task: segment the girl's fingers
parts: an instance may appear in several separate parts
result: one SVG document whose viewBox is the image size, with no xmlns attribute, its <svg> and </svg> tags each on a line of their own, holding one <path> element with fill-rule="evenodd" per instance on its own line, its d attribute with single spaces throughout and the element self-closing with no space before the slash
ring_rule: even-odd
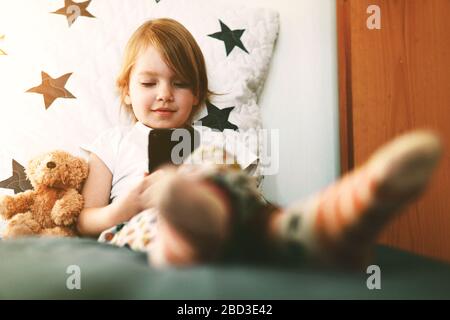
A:
<svg viewBox="0 0 450 320">
<path fill-rule="evenodd" d="M 176 178 L 175 176 L 176 174 L 174 168 L 164 168 L 156 172 L 145 178 L 145 188 L 141 192 L 142 202 L 147 206 L 154 206 L 157 204 L 158 200 L 167 188 L 169 182 L 170 183 L 171 179 Z"/>
<path fill-rule="evenodd" d="M 162 178 L 165 174 L 165 172 L 161 169 L 147 175 L 144 175 L 144 177 L 142 181 L 142 190 L 144 190 Z"/>
<path fill-rule="evenodd" d="M 159 200 L 164 192 L 165 187 L 164 186 L 164 181 L 159 180 L 162 182 L 157 182 L 153 184 L 146 189 L 141 193 L 142 201 L 143 204 L 146 208 L 153 207 L 157 206 Z"/>
</svg>

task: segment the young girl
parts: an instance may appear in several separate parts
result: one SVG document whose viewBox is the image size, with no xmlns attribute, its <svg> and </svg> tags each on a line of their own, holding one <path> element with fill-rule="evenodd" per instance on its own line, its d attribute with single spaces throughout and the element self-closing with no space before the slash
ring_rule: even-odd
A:
<svg viewBox="0 0 450 320">
<path fill-rule="evenodd" d="M 325 190 L 283 209 L 265 202 L 256 187 L 255 182 L 244 170 L 247 164 L 229 165 L 214 164 L 213 159 L 228 157 L 231 151 L 202 145 L 190 158 L 201 158 L 203 164 L 184 164 L 178 167 L 164 167 L 151 174 L 146 173 L 148 161 L 147 154 L 148 132 L 156 128 L 174 128 L 188 125 L 210 94 L 203 55 L 192 35 L 178 22 L 168 19 L 159 19 L 147 22 L 135 31 L 128 43 L 121 72 L 117 82 L 123 104 L 137 122 L 129 127 L 117 127 L 102 133 L 91 146 L 85 147 L 89 152 L 89 175 L 82 192 L 85 200 L 85 207 L 79 216 L 78 227 L 80 234 L 88 236 L 100 236 L 100 240 L 122 246 L 129 245 L 132 249 L 148 251 L 151 264 L 155 266 L 168 265 L 185 265 L 216 261 L 235 254 L 252 258 L 282 254 L 306 254 L 314 259 L 342 266 L 356 266 L 365 262 L 377 234 L 399 209 L 423 190 L 438 160 L 441 148 L 439 140 L 433 133 L 418 131 L 402 136 L 381 149 L 363 166 L 348 174 Z"/>
</svg>

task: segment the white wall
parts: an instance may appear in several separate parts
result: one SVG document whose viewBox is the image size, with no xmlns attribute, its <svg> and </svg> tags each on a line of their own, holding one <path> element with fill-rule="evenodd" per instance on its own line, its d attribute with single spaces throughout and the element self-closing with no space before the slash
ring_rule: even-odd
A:
<svg viewBox="0 0 450 320">
<path fill-rule="evenodd" d="M 268 77 L 260 101 L 262 109 L 264 127 L 280 130 L 280 169 L 277 175 L 265 177 L 263 187 L 264 193 L 268 199 L 284 205 L 298 198 L 303 197 L 322 188 L 335 179 L 339 173 L 338 91 L 337 74 L 336 7 L 334 0 L 246 0 L 245 5 L 250 6 L 273 8 L 280 13 L 280 32 Z M 242 0 L 229 0 L 226 2 L 243 4 Z"/>
</svg>

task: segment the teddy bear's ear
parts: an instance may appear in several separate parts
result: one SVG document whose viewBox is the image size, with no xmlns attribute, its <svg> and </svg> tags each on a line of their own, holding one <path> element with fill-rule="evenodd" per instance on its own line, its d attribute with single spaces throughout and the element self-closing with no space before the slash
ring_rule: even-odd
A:
<svg viewBox="0 0 450 320">
<path fill-rule="evenodd" d="M 87 178 L 89 170 L 89 167 L 87 161 L 81 158 L 76 158 L 76 169 L 77 167 L 79 171 L 80 169 L 80 174 L 83 180 Z"/>
<path fill-rule="evenodd" d="M 28 179 L 31 183 L 34 188 L 35 186 L 35 184 L 34 175 L 36 171 L 37 167 L 39 163 L 39 159 L 37 158 L 33 158 L 29 160 L 25 169 L 25 173 Z"/>
<path fill-rule="evenodd" d="M 27 177 L 31 177 L 30 176 L 34 171 L 36 164 L 35 166 L 35 162 L 32 158 L 31 160 L 29 160 L 25 168 L 25 175 L 26 173 Z"/>
<path fill-rule="evenodd" d="M 78 190 L 80 189 L 85 179 L 87 178 L 88 174 L 88 166 L 87 161 L 81 158 L 77 157 L 74 157 L 70 160 L 69 165 L 69 169 L 68 181 L 70 181 L 70 184 Z"/>
<path fill-rule="evenodd" d="M 81 164 L 80 163 L 80 167 L 82 172 L 83 179 L 86 179 L 88 175 L 89 169 L 88 162 L 83 159 L 80 158 L 79 160 Z"/>
<path fill-rule="evenodd" d="M 84 159 L 77 157 L 74 160 L 73 168 L 77 170 L 79 175 L 81 176 L 83 180 L 87 178 L 88 174 L 88 163 Z"/>
</svg>

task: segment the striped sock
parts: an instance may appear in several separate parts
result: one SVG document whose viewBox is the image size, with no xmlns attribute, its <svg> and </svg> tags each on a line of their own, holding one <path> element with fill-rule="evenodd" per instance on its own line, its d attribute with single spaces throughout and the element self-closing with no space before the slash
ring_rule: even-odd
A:
<svg viewBox="0 0 450 320">
<path fill-rule="evenodd" d="M 381 148 L 373 155 L 365 165 L 351 172 L 324 190 L 304 201 L 298 202 L 287 208 L 278 219 L 277 238 L 283 244 L 304 249 L 318 260 L 336 265 L 349 266 L 362 266 L 370 257 L 370 249 L 377 236 L 385 225 L 402 207 L 421 193 L 425 187 L 438 160 L 441 152 L 441 146 L 438 137 L 430 132 L 422 131 L 417 131 L 402 136 Z"/>
</svg>

